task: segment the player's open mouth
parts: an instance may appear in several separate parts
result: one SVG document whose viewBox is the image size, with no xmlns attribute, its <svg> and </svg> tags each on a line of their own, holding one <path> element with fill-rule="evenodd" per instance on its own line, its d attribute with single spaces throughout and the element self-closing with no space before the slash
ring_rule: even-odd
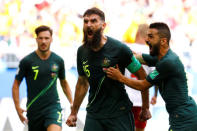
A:
<svg viewBox="0 0 197 131">
<path fill-rule="evenodd" d="M 93 36 L 93 31 L 90 29 L 89 28 L 87 32 L 88 36 Z"/>
<path fill-rule="evenodd" d="M 41 47 L 44 48 L 47 46 L 44 44 L 42 44 Z"/>
</svg>

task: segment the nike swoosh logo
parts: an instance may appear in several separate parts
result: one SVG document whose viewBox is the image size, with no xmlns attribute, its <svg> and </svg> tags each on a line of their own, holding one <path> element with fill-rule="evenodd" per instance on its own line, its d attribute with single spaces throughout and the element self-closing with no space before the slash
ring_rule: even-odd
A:
<svg viewBox="0 0 197 131">
<path fill-rule="evenodd" d="M 32 66 L 32 68 L 33 70 L 39 68 L 39 66 Z"/>
<path fill-rule="evenodd" d="M 84 61 L 83 64 L 86 64 L 87 62 L 88 61 Z"/>
</svg>

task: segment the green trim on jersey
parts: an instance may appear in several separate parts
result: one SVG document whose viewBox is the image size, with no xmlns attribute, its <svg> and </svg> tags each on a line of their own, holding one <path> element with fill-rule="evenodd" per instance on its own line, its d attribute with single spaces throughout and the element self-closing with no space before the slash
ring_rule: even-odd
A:
<svg viewBox="0 0 197 131">
<path fill-rule="evenodd" d="M 135 73 L 137 71 L 141 68 L 141 64 L 140 63 L 135 57 L 136 56 L 132 56 L 132 61 L 127 67 L 127 68 L 131 73 Z"/>
<path fill-rule="evenodd" d="M 41 96 L 45 93 L 46 93 L 48 89 L 52 87 L 52 86 L 56 80 L 57 78 L 57 74 L 52 80 L 49 85 L 42 90 L 37 96 L 33 98 L 31 102 L 27 105 L 27 111 L 33 103 Z"/>
<path fill-rule="evenodd" d="M 94 97 L 91 101 L 87 106 L 88 107 L 93 103 L 96 98 L 96 97 L 100 90 L 102 84 L 105 78 L 105 76 L 103 76 L 99 84 L 96 92 Z"/>
</svg>

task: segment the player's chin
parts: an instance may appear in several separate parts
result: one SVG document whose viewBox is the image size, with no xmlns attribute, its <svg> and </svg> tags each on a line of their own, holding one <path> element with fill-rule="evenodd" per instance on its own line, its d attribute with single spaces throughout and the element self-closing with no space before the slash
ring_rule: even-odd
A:
<svg viewBox="0 0 197 131">
<path fill-rule="evenodd" d="M 49 48 L 41 48 L 40 51 L 44 53 L 45 52 L 49 51 Z"/>
</svg>

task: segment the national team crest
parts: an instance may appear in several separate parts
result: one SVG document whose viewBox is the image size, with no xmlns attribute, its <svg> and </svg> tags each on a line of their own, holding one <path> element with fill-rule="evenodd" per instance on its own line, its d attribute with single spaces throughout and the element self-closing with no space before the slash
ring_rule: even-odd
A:
<svg viewBox="0 0 197 131">
<path fill-rule="evenodd" d="M 110 60 L 109 59 L 105 57 L 102 63 L 103 68 L 104 67 L 106 67 L 110 66 Z"/>
<path fill-rule="evenodd" d="M 53 64 L 52 67 L 52 69 L 50 69 L 54 72 L 57 72 L 58 68 L 57 64 Z"/>
<path fill-rule="evenodd" d="M 58 69 L 58 65 L 57 64 L 53 64 L 51 68 L 52 74 L 51 72 L 51 77 L 54 78 L 57 74 Z"/>
</svg>

